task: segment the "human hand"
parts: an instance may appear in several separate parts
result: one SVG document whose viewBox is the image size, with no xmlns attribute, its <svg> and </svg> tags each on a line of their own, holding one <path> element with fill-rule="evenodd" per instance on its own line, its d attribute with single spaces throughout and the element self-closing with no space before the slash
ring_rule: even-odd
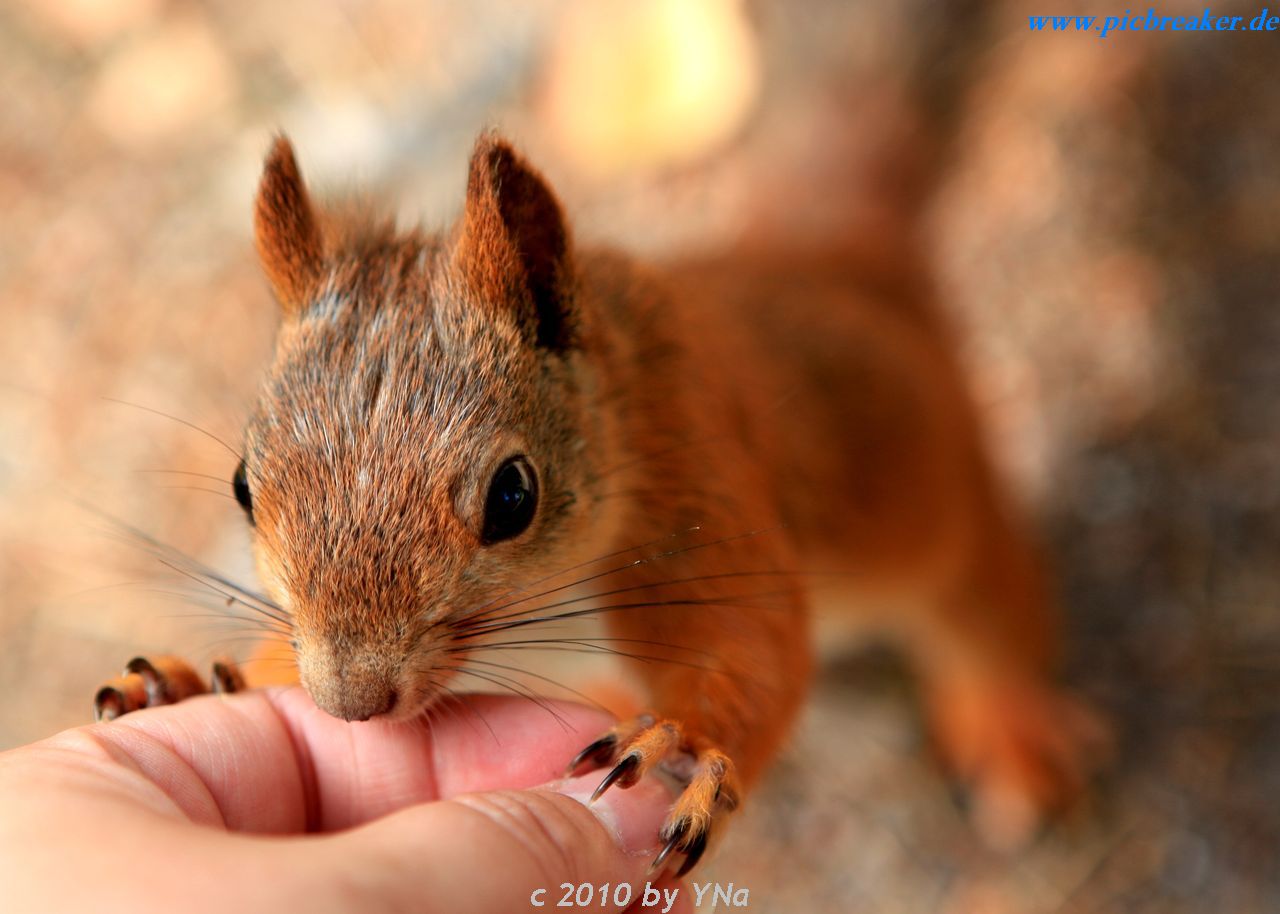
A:
<svg viewBox="0 0 1280 914">
<path fill-rule="evenodd" d="M 300 688 L 203 697 L 76 729 L 0 755 L 0 910 L 8 912 L 110 911 L 251 914 L 258 912 L 510 912 L 539 910 L 530 897 L 554 908 L 564 893 L 561 883 L 594 885 L 593 910 L 618 910 L 600 904 L 600 887 L 630 884 L 632 907 L 637 909 L 670 795 L 662 785 L 645 779 L 630 790 L 610 790 L 589 809 L 584 803 L 600 774 L 560 782 L 563 767 L 581 745 L 610 725 L 602 714 L 577 705 L 554 704 L 563 724 L 529 701 L 474 695 L 431 721 L 346 723 L 320 712 Z M 671 911 L 690 910 L 683 891 Z M 656 887 L 670 891 L 677 883 L 654 878 Z"/>
</svg>

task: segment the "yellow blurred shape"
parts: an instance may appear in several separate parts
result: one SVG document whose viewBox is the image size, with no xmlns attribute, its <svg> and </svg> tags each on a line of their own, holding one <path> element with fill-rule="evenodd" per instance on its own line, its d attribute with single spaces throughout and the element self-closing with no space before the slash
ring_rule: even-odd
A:
<svg viewBox="0 0 1280 914">
<path fill-rule="evenodd" d="M 225 112 L 235 90 L 235 75 L 231 63 L 210 27 L 195 18 L 187 18 L 153 27 L 116 51 L 106 62 L 94 81 L 87 100 L 88 114 L 96 126 L 120 144 L 137 150 L 187 134 L 201 134 L 213 118 Z"/>
<path fill-rule="evenodd" d="M 65 37 L 80 44 L 94 46 L 108 41 L 121 32 L 153 17 L 159 7 L 159 0 L 25 0 L 24 5 Z"/>
<path fill-rule="evenodd" d="M 569 154 L 583 166 L 600 173 L 674 164 L 691 159 L 731 135 L 746 118 L 760 86 L 760 64 L 757 43 L 739 0 L 650 0 L 638 3 L 619 0 L 581 0 L 570 7 L 553 43 L 548 76 L 547 110 L 552 127 Z"/>
</svg>

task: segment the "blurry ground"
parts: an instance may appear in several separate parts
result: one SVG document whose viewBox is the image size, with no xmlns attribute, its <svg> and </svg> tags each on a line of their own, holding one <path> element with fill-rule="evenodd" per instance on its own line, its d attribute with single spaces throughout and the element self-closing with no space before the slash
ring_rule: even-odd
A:
<svg viewBox="0 0 1280 914">
<path fill-rule="evenodd" d="M 77 505 L 82 498 L 241 578 L 249 574 L 243 521 L 226 488 L 235 459 L 206 434 L 117 400 L 174 415 L 232 443 L 270 346 L 274 316 L 250 253 L 248 213 L 258 159 L 273 129 L 290 131 L 309 176 L 321 186 L 379 188 L 406 213 L 441 226 L 459 201 L 466 153 L 478 127 L 499 122 L 517 136 L 560 188 L 583 238 L 610 239 L 656 255 L 721 243 L 780 186 L 789 187 L 779 224 L 813 233 L 833 219 L 868 234 L 894 230 L 893 166 L 916 155 L 901 136 L 946 137 L 945 170 L 926 223 L 946 304 L 956 313 L 1002 460 L 1046 520 L 1071 618 L 1070 679 L 1119 720 L 1120 761 L 1089 818 L 1052 832 L 1024 855 L 1004 859 L 979 849 L 928 758 L 905 680 L 877 657 L 838 657 L 827 669 L 797 742 L 704 877 L 749 886 L 753 911 L 958 912 L 1258 912 L 1280 910 L 1280 314 L 1280 90 L 1274 34 L 1078 35 L 1027 32 L 1026 13 L 1117 13 L 1091 1 L 1062 8 L 875 0 L 757 5 L 747 37 L 700 26 L 701 59 L 728 61 L 732 79 L 690 72 L 679 83 L 723 100 L 694 117 L 678 105 L 635 117 L 671 127 L 665 139 L 607 132 L 607 116 L 575 123 L 558 103 L 589 86 L 608 102 L 610 81 L 581 78 L 555 50 L 569 33 L 580 50 L 609 23 L 551 2 L 194 4 L 156 0 L 9 0 L 0 14 L 0 614 L 0 747 L 85 721 L 92 687 L 133 653 L 175 649 L 199 659 L 235 647 L 191 591 Z M 1257 14 L 1243 3 L 1218 4 L 1213 13 Z"/>
</svg>

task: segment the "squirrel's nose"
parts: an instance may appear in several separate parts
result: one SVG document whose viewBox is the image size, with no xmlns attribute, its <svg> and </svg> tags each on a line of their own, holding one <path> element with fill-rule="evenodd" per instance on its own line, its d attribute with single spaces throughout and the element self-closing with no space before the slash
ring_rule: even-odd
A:
<svg viewBox="0 0 1280 914">
<path fill-rule="evenodd" d="M 317 699 L 317 704 L 330 715 L 349 721 L 364 721 L 377 716 L 389 713 L 397 705 L 398 693 L 392 687 L 379 692 L 363 688 L 357 693 L 347 692 L 332 696 L 329 701 L 322 702 Z"/>
<path fill-rule="evenodd" d="M 298 657 L 302 683 L 318 707 L 333 716 L 350 721 L 362 721 L 392 712 L 398 701 L 394 671 L 374 653 L 335 657 L 329 650 L 300 650 Z"/>
</svg>

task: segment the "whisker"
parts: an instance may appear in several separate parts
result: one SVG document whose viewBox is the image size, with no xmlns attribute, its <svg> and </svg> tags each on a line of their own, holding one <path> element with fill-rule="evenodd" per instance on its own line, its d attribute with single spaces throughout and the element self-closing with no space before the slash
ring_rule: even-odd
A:
<svg viewBox="0 0 1280 914">
<path fill-rule="evenodd" d="M 157 557 L 160 562 L 175 571 L 249 607 L 251 601 L 254 609 L 283 622 L 288 620 L 286 611 L 277 604 L 258 595 L 193 561 L 193 569 L 181 569 L 169 559 Z M 220 589 L 215 583 L 233 592 L 228 593 Z M 182 556 L 184 560 L 188 557 Z"/>
<path fill-rule="evenodd" d="M 221 483 L 229 484 L 229 479 L 216 475 L 185 470 L 163 469 L 140 469 L 133 471 L 140 474 L 175 475 L 182 475 L 200 478 Z"/>
<path fill-rule="evenodd" d="M 243 667 L 249 664 L 270 664 L 280 667 L 296 667 L 296 661 L 289 658 L 274 656 L 254 656 L 246 659 L 237 661 L 238 665 Z"/>
<path fill-rule="evenodd" d="M 188 591 L 171 590 L 159 587 L 141 587 L 137 588 L 137 593 L 172 597 L 178 599 L 193 601 L 204 601 L 199 604 L 213 608 L 223 607 L 230 615 L 230 607 L 240 605 L 234 597 L 229 597 L 213 588 L 206 583 L 196 580 L 201 589 Z M 250 605 L 246 607 L 260 615 L 257 607 Z"/>
<path fill-rule="evenodd" d="M 723 579 L 729 579 L 746 577 L 795 576 L 794 572 L 779 570 L 761 570 L 718 573 L 644 583 L 580 596 L 550 604 L 500 616 L 491 617 L 480 620 L 477 624 L 486 625 L 546 610 L 609 596 L 653 588 Z"/>
<path fill-rule="evenodd" d="M 425 713 L 415 718 L 414 721 L 429 739 L 432 728 L 431 724 L 439 719 L 437 712 L 441 714 L 447 714 L 450 721 L 459 721 L 463 720 L 448 700 L 450 696 L 443 694 L 447 688 L 433 676 L 427 675 L 423 687 L 419 688 L 419 693 L 423 695 L 435 694 L 435 701 L 426 709 Z M 467 724 L 478 737 L 479 732 L 471 721 L 466 721 Z"/>
<path fill-rule="evenodd" d="M 203 435 L 219 444 L 238 459 L 243 459 L 243 454 L 230 446 L 227 442 L 210 432 L 188 421 L 156 409 L 142 405 L 110 397 L 102 397 L 105 401 L 151 413 L 178 423 Z"/>
<path fill-rule="evenodd" d="M 146 551 L 162 565 L 197 584 L 202 588 L 223 598 L 227 607 L 237 605 L 266 618 L 288 629 L 292 630 L 292 620 L 288 614 L 274 603 L 258 597 L 246 589 L 206 569 L 194 560 L 173 549 L 162 550 L 141 546 Z M 196 599 L 196 595 L 163 590 L 158 588 L 149 588 L 142 591 L 169 595 L 189 600 Z M 201 576 L 207 575 L 237 592 L 229 593 Z M 166 556 L 173 556 L 179 561 L 189 562 L 196 570 L 183 569 Z M 241 598 L 240 594 L 261 603 L 261 606 Z"/>
<path fill-rule="evenodd" d="M 590 654 L 594 653 L 611 655 L 646 663 L 662 663 L 700 670 L 711 673 L 720 673 L 724 671 L 705 665 L 683 660 L 652 655 L 647 655 L 612 649 L 598 645 L 584 644 L 574 646 L 575 642 L 567 640 L 560 644 L 500 646 L 483 645 L 470 649 L 477 653 L 485 650 L 504 651 L 542 651 Z"/>
<path fill-rule="evenodd" d="M 491 661 L 468 658 L 466 662 L 509 671 L 532 677 L 561 689 L 579 698 L 597 708 L 608 713 L 607 709 L 598 702 L 581 692 L 565 685 L 544 675 L 520 668 Z"/>
<path fill-rule="evenodd" d="M 218 639 L 209 643 L 204 646 L 205 651 L 210 653 L 215 649 L 230 644 L 249 642 L 257 644 L 264 640 L 262 636 L 258 635 L 239 635 Z"/>
<path fill-rule="evenodd" d="M 486 611 L 491 612 L 500 611 L 514 606 L 615 574 L 668 558 L 674 557 L 756 536 L 779 529 L 781 524 L 773 527 L 763 528 L 661 553 L 639 559 L 541 592 L 510 601 Z M 468 622 L 478 617 L 483 611 L 476 611 L 454 622 Z"/>
<path fill-rule="evenodd" d="M 123 533 L 136 542 L 124 541 L 128 544 L 147 552 L 158 559 L 165 559 L 185 565 L 189 569 L 234 591 L 242 597 L 279 612 L 285 612 L 283 608 L 263 595 L 229 579 L 194 558 L 159 540 L 142 530 L 82 500 L 77 500 L 81 507 L 104 520 L 113 527 L 117 533 Z"/>
<path fill-rule="evenodd" d="M 563 575 L 624 554 L 649 547 L 667 540 L 697 532 L 702 528 L 695 526 L 674 533 L 665 535 L 649 541 L 602 555 L 559 570 L 523 586 L 509 591 L 494 598 L 473 611 L 471 618 L 492 608 L 497 611 L 507 607 L 492 605 L 506 598 L 526 591 Z"/>
<path fill-rule="evenodd" d="M 640 644 L 661 647 L 709 656 L 714 656 L 712 652 L 659 640 L 621 637 L 576 637 L 570 640 L 576 642 L 619 643 Z M 478 646 L 466 648 L 466 650 L 475 650 L 485 647 L 497 647 L 509 645 L 522 645 L 545 643 L 561 643 L 564 639 L 524 639 L 517 641 L 490 642 Z"/>
<path fill-rule="evenodd" d="M 462 710 L 479 719 L 491 736 L 498 747 L 502 746 L 501 740 L 485 716 L 468 702 L 459 694 L 446 684 L 440 682 L 439 686 L 446 693 L 445 700 L 450 700 Z"/>
<path fill-rule="evenodd" d="M 679 606 L 717 606 L 727 608 L 768 609 L 772 607 L 728 601 L 730 600 L 753 599 L 772 596 L 786 595 L 790 591 L 777 591 L 756 594 L 738 595 L 721 599 L 698 599 L 694 598 L 624 603 L 554 614 L 549 616 L 518 619 L 488 628 L 469 630 L 455 636 L 460 640 L 499 632 L 552 620 L 559 620 L 584 617 L 593 614 L 643 608 Z"/>
<path fill-rule="evenodd" d="M 563 717 L 535 693 L 517 681 L 497 673 L 482 672 L 460 667 L 441 667 L 459 674 L 472 676 L 534 703 L 551 715 L 567 733 L 570 729 Z"/>
<path fill-rule="evenodd" d="M 183 490 L 199 492 L 210 494 L 225 498 L 234 501 L 234 496 L 222 490 L 217 490 L 200 486 L 172 484 L 156 485 L 156 489 L 171 490 Z"/>
<path fill-rule="evenodd" d="M 229 619 L 238 619 L 246 621 L 262 621 L 257 617 L 262 617 L 279 626 L 281 631 L 292 630 L 288 622 L 261 612 L 257 607 L 244 603 L 226 595 L 204 583 L 197 581 L 204 589 L 200 591 L 180 591 L 157 587 L 140 587 L 135 591 L 140 594 L 169 597 L 215 610 L 222 616 Z M 233 606 L 242 606 L 254 612 L 256 616 L 246 616 L 232 611 Z"/>
<path fill-rule="evenodd" d="M 257 638 L 265 634 L 280 636 L 281 641 L 287 639 L 292 633 L 251 618 L 211 613 L 185 613 L 183 614 L 167 614 L 159 617 L 165 619 L 177 619 L 190 620 L 199 619 L 210 620 L 204 624 L 209 625 L 213 622 L 220 622 L 227 626 L 233 626 L 239 629 L 247 628 L 258 633 Z"/>
<path fill-rule="evenodd" d="M 206 587 L 210 590 L 220 594 L 228 600 L 233 602 L 274 621 L 283 625 L 293 626 L 291 620 L 286 616 L 278 615 L 267 609 L 250 603 L 234 594 L 223 590 L 211 582 L 204 580 L 195 573 L 179 568 L 167 560 L 161 559 L 160 563 L 189 579 Z"/>
</svg>

